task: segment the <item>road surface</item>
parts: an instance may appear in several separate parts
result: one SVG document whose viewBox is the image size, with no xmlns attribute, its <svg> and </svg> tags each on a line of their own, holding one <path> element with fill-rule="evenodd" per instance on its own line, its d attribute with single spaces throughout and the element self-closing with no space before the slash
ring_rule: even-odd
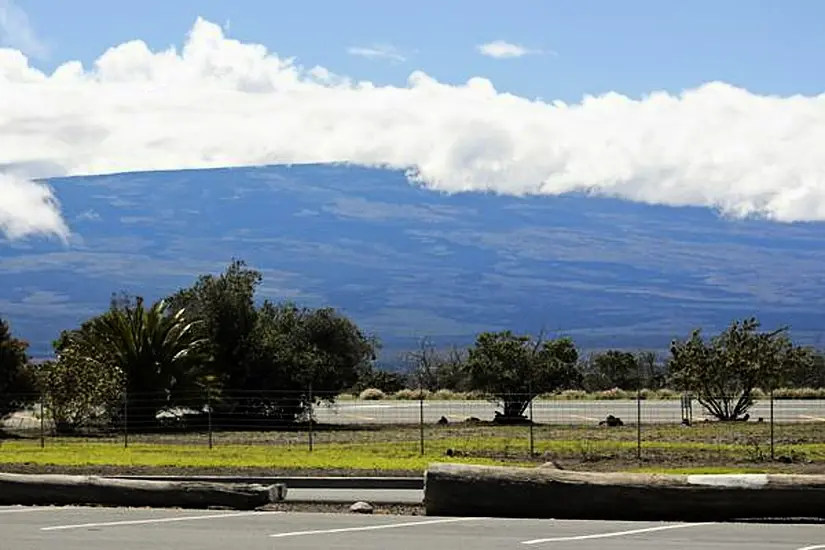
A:
<svg viewBox="0 0 825 550">
<path fill-rule="evenodd" d="M 322 404 L 315 407 L 315 418 L 319 423 L 346 424 L 416 424 L 420 422 L 421 406 L 418 401 L 350 401 L 344 400 L 331 404 Z M 532 409 L 533 418 L 537 423 L 550 424 L 579 425 L 596 424 L 610 414 L 617 416 L 627 423 L 635 423 L 637 415 L 637 403 L 633 400 L 577 401 L 557 400 L 536 400 Z M 426 400 L 423 404 L 423 415 L 425 423 L 434 423 L 443 417 L 450 422 L 460 422 L 473 417 L 483 420 L 492 420 L 498 405 L 485 401 L 446 401 Z M 774 407 L 774 420 L 779 423 L 800 422 L 825 422 L 825 400 L 776 400 Z M 682 420 L 681 401 L 677 400 L 642 400 L 641 405 L 641 419 L 644 424 L 679 424 Z M 20 412 L 3 421 L 8 428 L 23 430 L 40 430 L 40 421 L 30 412 Z M 760 401 L 750 410 L 751 420 L 756 420 L 761 416 L 766 422 L 770 417 L 769 401 Z M 693 421 L 700 421 L 709 417 L 698 403 L 693 401 Z"/>
<path fill-rule="evenodd" d="M 590 550 L 825 550 L 825 528 L 821 525 L 701 524 L 494 519 L 332 514 L 88 508 L 13 508 L 0 508 L 0 548 L 19 550 L 153 550 L 172 547 L 177 550 L 222 550 L 241 548 L 245 550 L 300 549 L 406 550 L 471 548 L 475 550 L 527 549 Z"/>
</svg>

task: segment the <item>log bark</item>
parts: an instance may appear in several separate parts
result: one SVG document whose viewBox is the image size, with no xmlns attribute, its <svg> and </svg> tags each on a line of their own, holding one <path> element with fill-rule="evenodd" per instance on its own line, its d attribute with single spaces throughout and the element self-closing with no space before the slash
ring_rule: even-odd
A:
<svg viewBox="0 0 825 550">
<path fill-rule="evenodd" d="M 133 507 L 208 508 L 214 507 L 249 510 L 283 500 L 286 495 L 286 486 L 279 484 L 273 485 L 154 481 L 117 479 L 92 476 L 52 475 L 32 475 L 0 473 L 0 505 L 95 505 Z"/>
<path fill-rule="evenodd" d="M 825 475 L 790 475 L 700 476 L 645 474 L 576 472 L 547 468 L 521 468 L 476 466 L 453 464 L 433 464 L 426 473 L 424 501 L 427 515 L 612 520 L 681 521 L 726 521 L 748 519 L 787 518 L 825 518 Z"/>
</svg>

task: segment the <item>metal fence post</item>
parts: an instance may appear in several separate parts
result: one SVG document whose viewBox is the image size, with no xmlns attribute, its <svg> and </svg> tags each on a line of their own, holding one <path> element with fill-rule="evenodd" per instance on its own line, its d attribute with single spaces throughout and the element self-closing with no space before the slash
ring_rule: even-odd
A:
<svg viewBox="0 0 825 550">
<path fill-rule="evenodd" d="M 314 408 L 313 396 L 312 383 L 309 384 L 308 393 L 309 398 L 308 401 L 309 419 L 308 442 L 309 448 L 309 452 L 313 452 L 313 418 L 314 416 L 313 412 Z"/>
<path fill-rule="evenodd" d="M 41 394 L 40 405 L 40 444 L 41 448 L 45 448 L 45 410 L 44 406 L 45 398 L 45 394 Z"/>
<path fill-rule="evenodd" d="M 774 407 L 774 393 L 772 388 L 769 396 L 770 400 L 770 457 L 772 461 L 775 460 L 775 430 Z"/>
<path fill-rule="evenodd" d="M 423 388 L 419 387 L 419 418 L 420 452 L 421 456 L 424 456 L 425 452 L 425 443 L 424 420 L 424 397 Z"/>
<path fill-rule="evenodd" d="M 128 389 L 124 389 L 124 412 L 123 416 L 124 434 L 124 448 L 128 448 L 128 435 L 129 437 L 128 428 Z"/>
<path fill-rule="evenodd" d="M 213 449 L 213 433 L 212 416 L 211 393 L 211 388 L 207 388 L 207 405 L 208 437 L 208 446 L 210 450 Z"/>
<path fill-rule="evenodd" d="M 535 455 L 534 440 L 533 402 L 532 393 L 527 397 L 530 398 L 529 405 L 529 450 L 531 459 Z"/>
</svg>

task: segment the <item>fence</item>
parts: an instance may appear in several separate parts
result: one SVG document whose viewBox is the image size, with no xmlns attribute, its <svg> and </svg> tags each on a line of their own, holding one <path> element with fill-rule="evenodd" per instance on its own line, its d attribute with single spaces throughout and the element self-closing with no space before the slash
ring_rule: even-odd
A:
<svg viewBox="0 0 825 550">
<path fill-rule="evenodd" d="M 197 394 L 172 396 L 180 406 L 168 409 L 169 396 L 130 395 L 111 400 L 106 406 L 85 404 L 81 402 L 53 404 L 36 396 L 20 396 L 19 401 L 30 405 L 3 420 L 3 450 L 24 448 L 90 444 L 153 449 L 199 446 L 208 449 L 256 449 L 273 459 L 278 451 L 357 452 L 375 459 L 423 456 L 514 461 L 518 462 L 566 459 L 587 462 L 644 461 L 672 466 L 777 460 L 785 462 L 825 464 L 825 399 L 786 400 L 767 397 L 755 401 L 744 420 L 718 422 L 694 398 L 589 400 L 561 398 L 540 398 L 528 403 L 526 396 L 508 396 L 508 401 L 526 403 L 523 418 L 514 420 L 497 416 L 500 404 L 486 400 L 388 399 L 365 400 L 341 395 L 334 402 L 318 401 L 326 394 L 308 389 L 302 392 L 224 392 L 219 396 Z"/>
</svg>

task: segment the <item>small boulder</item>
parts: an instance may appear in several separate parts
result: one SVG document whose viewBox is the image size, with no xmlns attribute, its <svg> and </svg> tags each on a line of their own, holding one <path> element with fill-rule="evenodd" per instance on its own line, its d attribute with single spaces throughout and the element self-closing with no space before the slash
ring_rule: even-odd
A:
<svg viewBox="0 0 825 550">
<path fill-rule="evenodd" d="M 359 501 L 351 505 L 349 509 L 351 513 L 366 514 L 372 514 L 374 510 L 373 506 L 368 503 L 363 501 Z"/>
</svg>

